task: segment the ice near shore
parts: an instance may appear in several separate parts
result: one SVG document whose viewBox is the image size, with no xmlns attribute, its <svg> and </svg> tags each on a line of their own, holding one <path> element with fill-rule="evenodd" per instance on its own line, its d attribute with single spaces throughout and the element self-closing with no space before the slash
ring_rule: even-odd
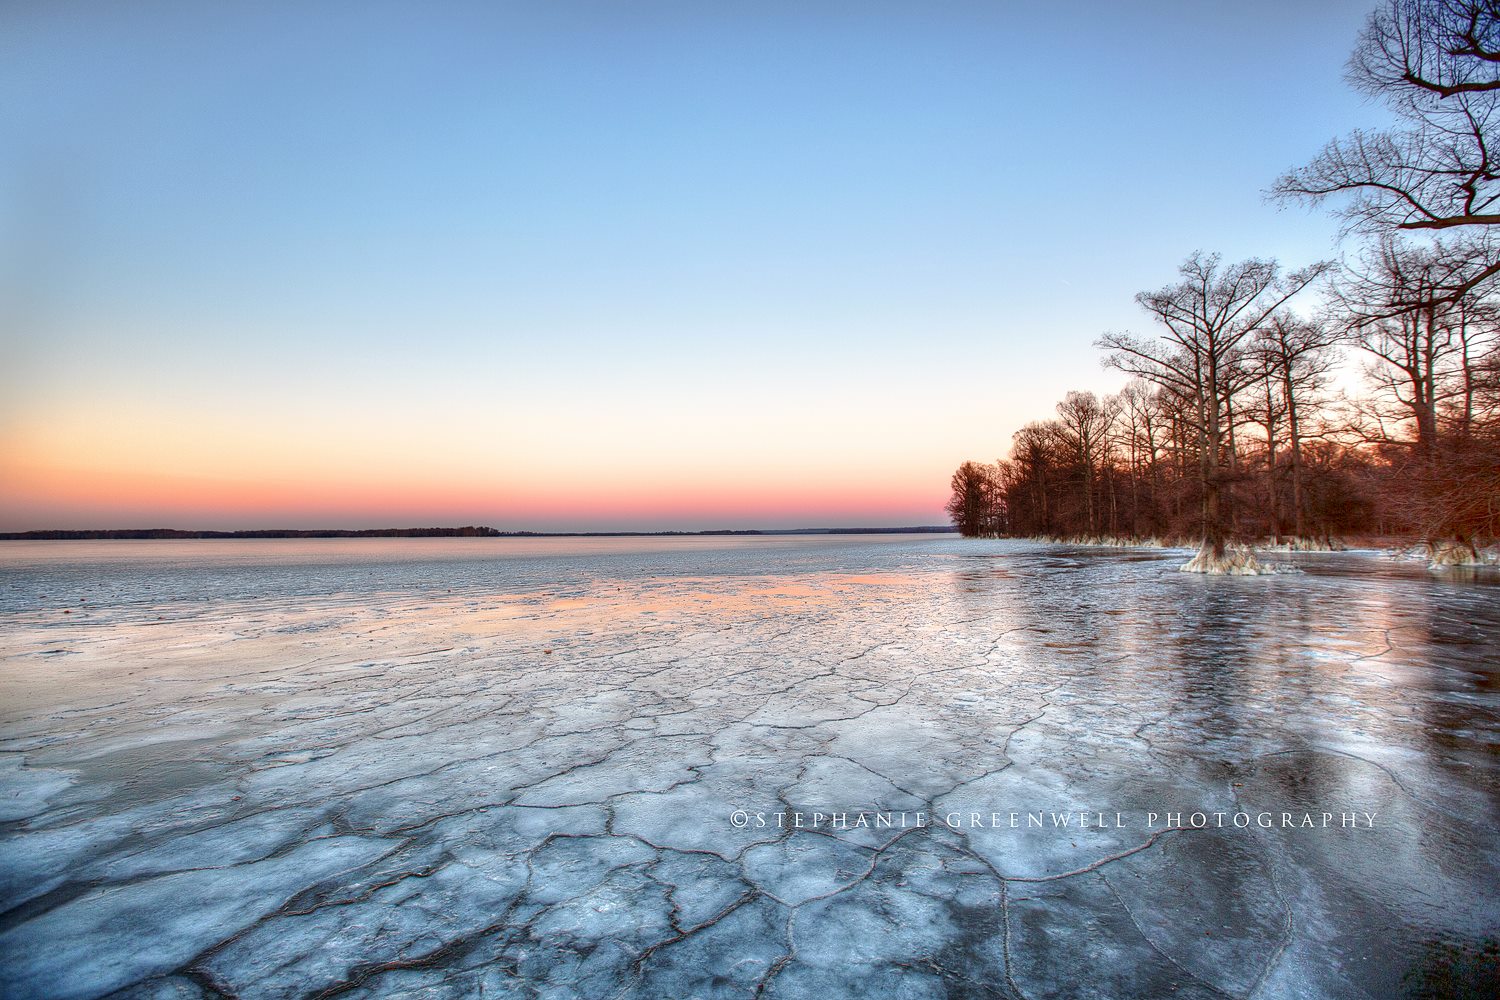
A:
<svg viewBox="0 0 1500 1000">
<path fill-rule="evenodd" d="M 1216 553 L 1206 542 L 1189 561 L 1179 568 L 1183 572 L 1216 575 L 1247 576 L 1266 575 L 1277 571 L 1275 566 L 1262 563 L 1250 547 L 1243 545 L 1230 545 L 1221 553 Z"/>
<path fill-rule="evenodd" d="M 1500 924 L 1500 771 L 1496 765 L 1500 615 L 1494 578 L 1450 578 L 1360 553 L 1277 553 L 1303 572 L 1255 578 L 1178 573 L 1181 553 L 932 538 L 523 542 L 496 540 L 22 546 L 0 550 L 0 957 L 2 997 L 386 997 L 1297 996 L 1404 995 L 1492 982 Z M 843 829 L 736 826 L 731 813 L 1107 811 L 1125 823 L 1064 830 L 978 825 Z M 1147 829 L 1147 811 L 1335 812 L 1375 812 L 1374 829 Z"/>
</svg>

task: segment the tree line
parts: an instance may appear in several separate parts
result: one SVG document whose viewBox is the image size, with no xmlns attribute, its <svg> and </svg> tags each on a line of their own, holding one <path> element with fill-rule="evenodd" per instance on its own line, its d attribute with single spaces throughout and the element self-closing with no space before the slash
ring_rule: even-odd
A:
<svg viewBox="0 0 1500 1000">
<path fill-rule="evenodd" d="M 1500 4 L 1484 0 L 1389 0 L 1369 18 L 1348 66 L 1352 83 L 1389 106 L 1399 124 L 1384 132 L 1357 132 L 1329 144 L 1312 162 L 1281 177 L 1272 196 L 1315 203 L 1335 200 L 1353 249 L 1346 259 L 1286 272 L 1272 259 L 1226 262 L 1217 254 L 1193 253 L 1173 282 L 1135 297 L 1154 323 L 1151 336 L 1109 332 L 1098 340 L 1106 365 L 1132 377 L 1117 395 L 1069 391 L 1051 418 L 1033 421 L 1014 433 L 1009 457 L 992 464 L 964 462 L 952 477 L 951 520 L 965 535 L 1166 536 L 1198 540 L 1209 565 L 1222 561 L 1232 541 L 1261 539 L 1305 545 L 1345 534 L 1410 535 L 1469 554 L 1500 536 L 1500 167 L 1491 157 L 1500 105 Z M 1356 358 L 1362 383 L 1358 392 L 1335 391 L 1335 376 Z"/>
</svg>

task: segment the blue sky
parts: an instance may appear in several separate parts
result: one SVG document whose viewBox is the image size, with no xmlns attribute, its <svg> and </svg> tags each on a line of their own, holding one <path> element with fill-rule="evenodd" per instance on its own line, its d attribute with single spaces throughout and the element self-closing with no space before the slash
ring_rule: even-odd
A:
<svg viewBox="0 0 1500 1000">
<path fill-rule="evenodd" d="M 1293 267 L 1336 252 L 1328 216 L 1267 204 L 1264 188 L 1339 132 L 1383 120 L 1340 77 L 1367 4 L 233 4 L 21 3 L 0 11 L 0 241 L 6 365 L 0 397 L 0 474 L 21 485 L 0 510 L 4 528 L 112 524 L 144 517 L 204 525 L 454 518 L 525 527 L 645 527 L 938 521 L 947 473 L 963 457 L 992 458 L 1069 388 L 1115 388 L 1091 344 L 1105 329 L 1150 329 L 1131 296 L 1166 283 L 1193 249 L 1276 256 Z M 570 508 L 555 496 L 603 480 L 598 509 Z M 238 488 L 262 506 L 223 504 Z"/>
</svg>

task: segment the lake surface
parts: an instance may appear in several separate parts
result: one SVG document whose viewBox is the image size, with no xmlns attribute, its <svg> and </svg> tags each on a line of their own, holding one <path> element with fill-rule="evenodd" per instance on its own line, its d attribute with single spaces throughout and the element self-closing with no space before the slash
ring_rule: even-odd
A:
<svg viewBox="0 0 1500 1000">
<path fill-rule="evenodd" d="M 1298 572 L 1251 578 L 1179 574 L 1185 551 L 1087 549 L 935 536 L 757 536 L 680 538 L 211 540 L 0 543 L 0 997 L 844 997 L 1359 997 L 1488 995 L 1500 971 L 1500 591 L 1494 571 L 1440 574 L 1368 553 L 1272 555 Z"/>
</svg>

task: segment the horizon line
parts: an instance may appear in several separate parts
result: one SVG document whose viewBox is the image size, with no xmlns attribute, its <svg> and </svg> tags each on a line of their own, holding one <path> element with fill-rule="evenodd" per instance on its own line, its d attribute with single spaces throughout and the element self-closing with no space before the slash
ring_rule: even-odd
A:
<svg viewBox="0 0 1500 1000">
<path fill-rule="evenodd" d="M 566 531 L 504 530 L 478 525 L 349 529 L 341 528 L 188 529 L 161 528 L 60 529 L 55 528 L 0 532 L 0 541 L 43 540 L 161 540 L 184 539 L 365 538 L 375 537 L 479 537 L 502 538 L 557 537 L 647 537 L 765 535 L 955 533 L 959 530 L 951 525 L 940 525 L 755 528 Z"/>
</svg>

